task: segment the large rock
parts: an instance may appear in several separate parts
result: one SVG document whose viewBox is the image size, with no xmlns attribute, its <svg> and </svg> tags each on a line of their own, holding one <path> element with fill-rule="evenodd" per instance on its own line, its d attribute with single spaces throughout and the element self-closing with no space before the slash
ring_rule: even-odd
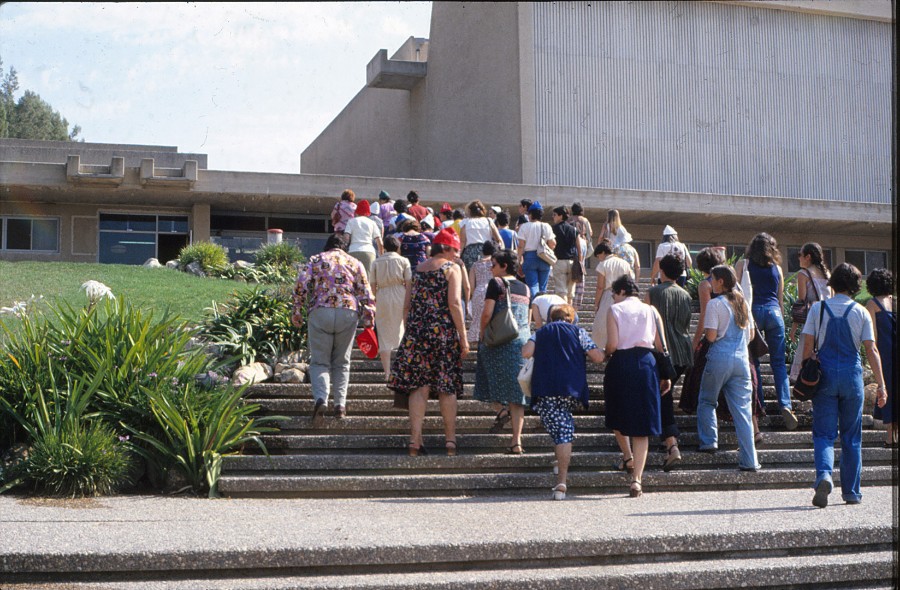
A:
<svg viewBox="0 0 900 590">
<path fill-rule="evenodd" d="M 257 362 L 240 367 L 232 374 L 232 383 L 237 386 L 263 382 L 272 378 L 274 373 L 272 367 L 264 363 Z"/>
<path fill-rule="evenodd" d="M 304 382 L 306 376 L 305 372 L 295 368 L 289 368 L 275 374 L 274 381 L 281 383 L 292 383 L 299 384 Z"/>
<path fill-rule="evenodd" d="M 178 260 L 177 259 L 175 260 L 171 260 L 166 263 L 166 268 L 176 270 L 180 269 L 180 264 Z"/>
<path fill-rule="evenodd" d="M 146 268 L 161 268 L 164 266 L 155 258 L 149 258 L 142 266 Z"/>
<path fill-rule="evenodd" d="M 199 261 L 194 261 L 189 264 L 185 267 L 185 271 L 196 276 L 201 277 L 206 277 L 206 274 L 201 265 Z"/>
</svg>

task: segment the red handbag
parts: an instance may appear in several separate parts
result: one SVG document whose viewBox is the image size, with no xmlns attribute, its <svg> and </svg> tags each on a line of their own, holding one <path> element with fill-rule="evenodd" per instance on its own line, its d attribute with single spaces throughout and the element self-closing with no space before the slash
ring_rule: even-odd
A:
<svg viewBox="0 0 900 590">
<path fill-rule="evenodd" d="M 356 339 L 357 345 L 358 347 L 368 358 L 373 359 L 377 357 L 379 352 L 378 345 L 377 335 L 372 327 L 367 327 L 360 332 Z"/>
</svg>

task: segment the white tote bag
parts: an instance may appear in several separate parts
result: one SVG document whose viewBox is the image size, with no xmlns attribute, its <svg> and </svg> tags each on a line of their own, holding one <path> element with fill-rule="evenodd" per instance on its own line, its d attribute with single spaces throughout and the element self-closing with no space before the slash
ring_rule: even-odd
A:
<svg viewBox="0 0 900 590">
<path fill-rule="evenodd" d="M 527 402 L 530 402 L 532 391 L 531 385 L 532 381 L 534 358 L 530 356 L 525 362 L 518 375 L 518 382 L 525 396 Z"/>
</svg>

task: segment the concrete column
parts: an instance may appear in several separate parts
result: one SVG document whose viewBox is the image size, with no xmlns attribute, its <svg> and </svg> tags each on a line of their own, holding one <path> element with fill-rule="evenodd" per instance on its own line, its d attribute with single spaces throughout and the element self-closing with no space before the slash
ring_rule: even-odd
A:
<svg viewBox="0 0 900 590">
<path fill-rule="evenodd" d="M 209 204 L 195 204 L 192 206 L 191 225 L 191 229 L 193 242 L 206 241 L 210 241 L 210 230 L 211 216 Z"/>
</svg>

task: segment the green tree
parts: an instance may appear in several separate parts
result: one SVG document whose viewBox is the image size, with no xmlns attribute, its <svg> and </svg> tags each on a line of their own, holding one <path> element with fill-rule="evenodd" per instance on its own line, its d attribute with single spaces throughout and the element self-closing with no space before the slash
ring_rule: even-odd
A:
<svg viewBox="0 0 900 590">
<path fill-rule="evenodd" d="M 12 67 L 5 75 L 0 58 L 0 137 L 4 137 L 24 139 L 74 141 L 81 131 L 80 126 L 74 125 L 70 133 L 68 121 L 37 94 L 27 89 L 17 102 L 14 95 L 19 88 L 16 69 Z"/>
</svg>

